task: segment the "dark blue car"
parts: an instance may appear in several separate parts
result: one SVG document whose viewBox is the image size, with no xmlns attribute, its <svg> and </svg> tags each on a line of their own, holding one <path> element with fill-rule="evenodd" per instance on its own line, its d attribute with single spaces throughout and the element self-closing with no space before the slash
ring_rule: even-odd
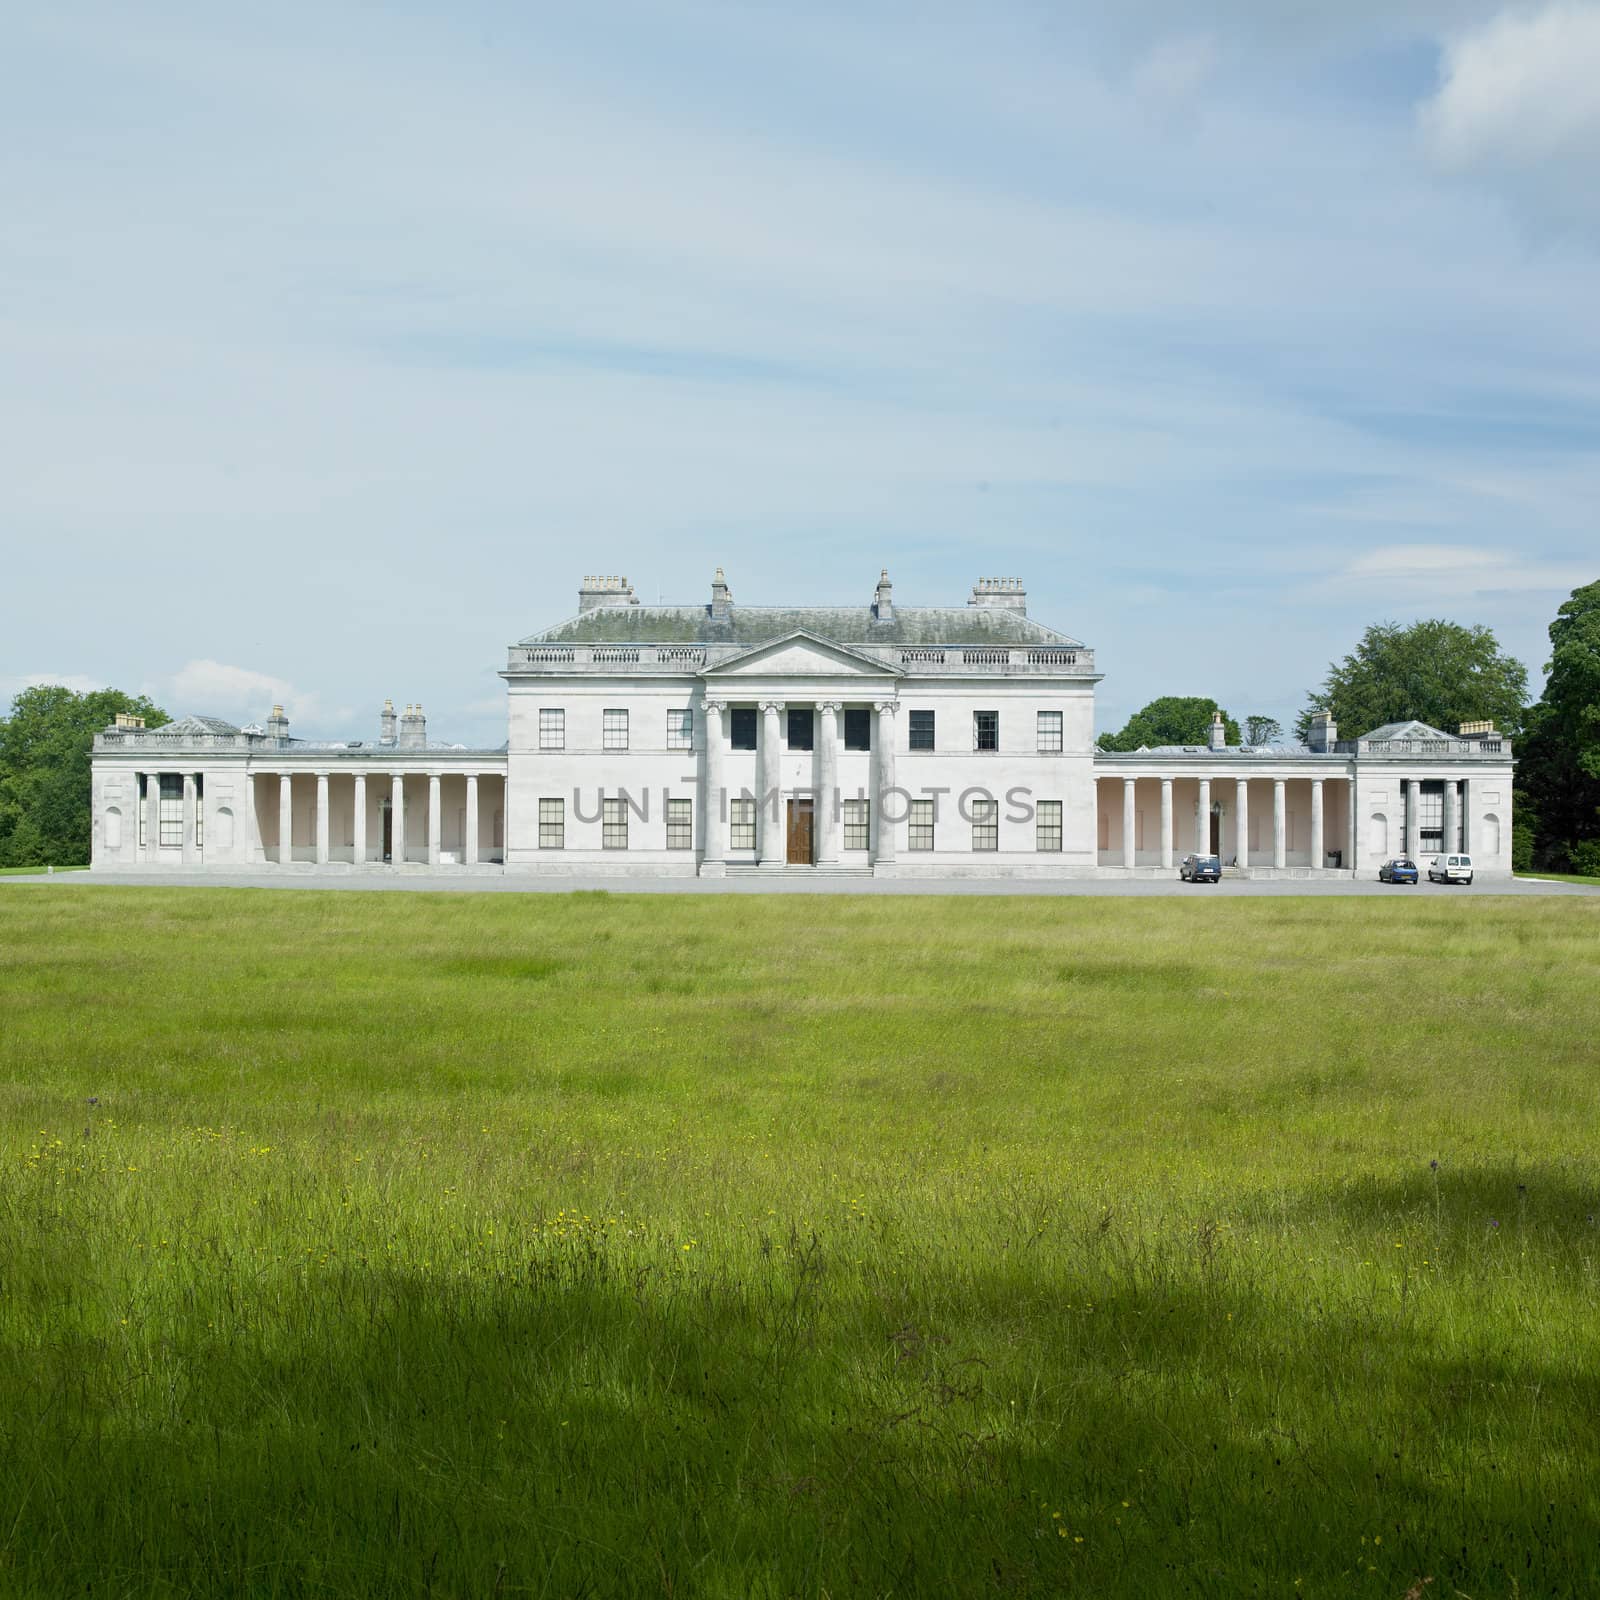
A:
<svg viewBox="0 0 1600 1600">
<path fill-rule="evenodd" d="M 1215 855 L 1190 854 L 1185 856 L 1180 864 L 1180 879 L 1197 883 L 1208 882 L 1215 883 L 1220 881 L 1221 868 L 1219 858 Z"/>
<path fill-rule="evenodd" d="M 1407 858 L 1393 858 L 1383 863 L 1379 868 L 1378 877 L 1380 882 L 1417 885 L 1419 879 L 1418 870 L 1414 862 Z"/>
</svg>

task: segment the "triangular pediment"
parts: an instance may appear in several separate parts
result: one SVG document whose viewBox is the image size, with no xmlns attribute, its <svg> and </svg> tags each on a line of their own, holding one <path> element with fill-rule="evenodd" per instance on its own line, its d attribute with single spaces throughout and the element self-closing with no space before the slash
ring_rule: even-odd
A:
<svg viewBox="0 0 1600 1600">
<path fill-rule="evenodd" d="M 708 679 L 749 677 L 766 679 L 787 677 L 810 679 L 822 677 L 891 678 L 904 676 L 900 668 L 801 630 L 799 630 L 703 669 L 701 676 Z"/>
</svg>

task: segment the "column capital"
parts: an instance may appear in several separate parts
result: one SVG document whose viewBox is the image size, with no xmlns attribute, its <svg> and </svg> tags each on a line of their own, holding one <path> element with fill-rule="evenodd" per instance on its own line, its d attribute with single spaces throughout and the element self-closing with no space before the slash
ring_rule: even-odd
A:
<svg viewBox="0 0 1600 1600">
<path fill-rule="evenodd" d="M 719 695 L 714 697 L 707 696 L 703 703 L 706 710 L 710 712 L 721 712 L 727 709 L 729 702 L 727 698 Z"/>
<path fill-rule="evenodd" d="M 787 702 L 782 700 L 764 700 L 760 703 L 762 712 L 776 714 L 782 712 L 787 708 Z"/>
<path fill-rule="evenodd" d="M 897 712 L 898 702 L 893 700 L 875 702 L 875 709 L 880 716 L 887 715 L 892 716 Z"/>
<path fill-rule="evenodd" d="M 816 702 L 816 710 L 827 713 L 836 713 L 843 708 L 843 703 L 839 701 L 826 700 Z"/>
</svg>

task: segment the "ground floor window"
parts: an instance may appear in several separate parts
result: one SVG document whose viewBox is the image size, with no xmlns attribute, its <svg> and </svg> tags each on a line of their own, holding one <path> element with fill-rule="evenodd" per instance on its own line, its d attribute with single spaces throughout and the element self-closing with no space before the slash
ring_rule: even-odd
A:
<svg viewBox="0 0 1600 1600">
<path fill-rule="evenodd" d="M 1444 849 L 1444 795 L 1442 781 L 1424 781 L 1417 799 L 1418 813 L 1416 820 L 1419 853 L 1426 856 L 1442 853 Z"/>
<path fill-rule="evenodd" d="M 1043 800 L 1038 802 L 1036 813 L 1036 849 L 1041 852 L 1060 852 L 1062 848 L 1062 805 L 1061 801 Z"/>
<path fill-rule="evenodd" d="M 996 851 L 998 847 L 998 802 L 991 799 L 974 801 L 972 805 L 972 847 L 974 851 Z"/>
<path fill-rule="evenodd" d="M 183 780 L 181 774 L 161 774 L 159 780 L 159 826 L 158 843 L 160 847 L 181 847 L 183 830 Z"/>
<path fill-rule="evenodd" d="M 626 850 L 628 846 L 628 814 L 626 801 L 619 799 L 603 799 L 603 829 L 602 840 L 603 848 L 609 850 Z"/>
<path fill-rule="evenodd" d="M 666 807 L 666 843 L 668 849 L 693 849 L 693 834 L 692 801 L 687 798 L 668 799 Z"/>
<path fill-rule="evenodd" d="M 197 850 L 203 848 L 204 842 L 204 782 L 202 774 L 195 774 L 195 817 L 194 828 L 195 832 L 194 843 Z"/>
<path fill-rule="evenodd" d="M 930 799 L 911 801 L 908 829 L 908 849 L 915 851 L 931 851 L 934 847 L 934 802 Z"/>
<path fill-rule="evenodd" d="M 144 849 L 147 843 L 146 815 L 148 808 L 147 801 L 148 785 L 150 781 L 149 775 L 143 775 L 138 778 L 136 785 L 137 835 L 137 848 Z"/>
<path fill-rule="evenodd" d="M 735 798 L 730 801 L 730 820 L 729 845 L 732 850 L 754 851 L 756 847 L 756 802 L 754 798 Z"/>
<path fill-rule="evenodd" d="M 541 798 L 539 804 L 539 848 L 544 849 L 564 849 L 564 801 L 560 798 Z"/>
<path fill-rule="evenodd" d="M 870 828 L 868 803 L 864 798 L 843 801 L 843 848 L 847 850 L 865 850 L 869 848 L 869 832 Z"/>
</svg>

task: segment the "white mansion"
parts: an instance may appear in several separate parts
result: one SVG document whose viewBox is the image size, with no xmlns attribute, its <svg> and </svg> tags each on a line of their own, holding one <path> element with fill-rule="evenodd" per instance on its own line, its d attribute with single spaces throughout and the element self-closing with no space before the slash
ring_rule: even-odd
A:
<svg viewBox="0 0 1600 1600">
<path fill-rule="evenodd" d="M 1048 878 L 1166 874 L 1187 851 L 1219 853 L 1226 868 L 1258 877 L 1364 873 L 1391 855 L 1468 850 L 1484 876 L 1510 873 L 1512 764 L 1509 744 L 1486 723 L 1448 733 L 1411 721 L 1343 740 L 1323 717 L 1304 746 L 1227 747 L 1219 720 L 1208 744 L 1108 754 L 1094 748 L 1095 657 L 1090 647 L 1029 619 L 1021 584 L 983 579 L 964 606 L 898 607 L 885 573 L 869 605 L 799 608 L 737 606 L 719 568 L 707 604 L 642 606 L 625 579 L 586 578 L 575 616 L 509 647 L 507 744 L 492 750 L 430 741 L 420 707 L 384 708 L 377 741 L 322 742 L 292 738 L 280 707 L 261 729 L 194 715 L 151 731 L 126 718 L 94 739 L 92 864 L 98 869 L 344 872 L 716 875 L 748 871 Z"/>
</svg>

